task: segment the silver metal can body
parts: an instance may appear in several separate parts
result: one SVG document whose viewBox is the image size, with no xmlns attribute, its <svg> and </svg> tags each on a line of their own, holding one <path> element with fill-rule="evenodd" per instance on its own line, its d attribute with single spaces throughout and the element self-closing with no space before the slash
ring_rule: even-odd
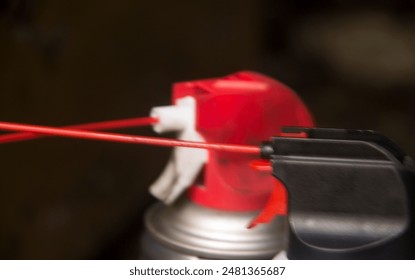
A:
<svg viewBox="0 0 415 280">
<path fill-rule="evenodd" d="M 203 207 L 187 199 L 181 199 L 172 205 L 168 206 L 158 203 L 149 208 L 145 216 L 145 231 L 141 237 L 140 259 L 271 259 L 281 251 L 285 249 L 287 234 L 287 222 L 285 217 L 278 217 L 268 224 L 259 225 L 252 229 L 247 229 L 247 224 L 259 213 L 255 212 L 239 212 L 225 211 Z"/>
</svg>

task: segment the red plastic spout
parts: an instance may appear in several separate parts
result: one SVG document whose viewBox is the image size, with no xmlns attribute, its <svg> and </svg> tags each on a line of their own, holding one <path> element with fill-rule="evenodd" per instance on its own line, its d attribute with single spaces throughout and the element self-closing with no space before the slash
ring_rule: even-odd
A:
<svg viewBox="0 0 415 280">
<path fill-rule="evenodd" d="M 280 134 L 282 126 L 300 126 L 311 127 L 315 125 L 309 112 L 301 100 L 292 90 L 275 80 L 263 75 L 253 72 L 239 72 L 222 78 L 175 83 L 173 90 L 173 101 L 188 96 L 195 98 L 197 104 L 196 129 L 204 138 L 208 142 L 214 142 L 234 144 L 258 145 L 263 141 Z M 207 207 L 224 210 L 239 211 L 249 211 L 262 209 L 265 205 L 275 186 L 275 179 L 269 173 L 254 171 L 250 166 L 250 162 L 255 159 L 254 155 L 239 154 L 217 151 L 209 151 L 208 161 L 203 171 L 202 182 L 198 182 L 188 190 L 188 195 L 191 200 Z M 285 203 L 285 195 L 280 198 Z"/>
</svg>

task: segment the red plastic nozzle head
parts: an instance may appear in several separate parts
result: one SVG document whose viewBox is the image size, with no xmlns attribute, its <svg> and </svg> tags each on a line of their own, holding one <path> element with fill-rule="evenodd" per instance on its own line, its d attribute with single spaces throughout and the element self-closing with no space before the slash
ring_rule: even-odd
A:
<svg viewBox="0 0 415 280">
<path fill-rule="evenodd" d="M 197 103 L 196 129 L 204 138 L 208 142 L 214 142 L 234 144 L 260 145 L 261 142 L 273 136 L 280 134 L 282 126 L 314 126 L 312 117 L 303 103 L 293 91 L 279 82 L 268 77 L 254 72 L 239 72 L 222 78 L 176 83 L 173 90 L 173 103 L 176 99 L 188 96 L 194 97 Z M 225 210 L 240 211 L 257 210 L 263 208 L 275 184 L 275 179 L 269 174 L 252 170 L 249 163 L 256 157 L 250 155 L 221 152 L 209 151 L 208 162 L 202 172 L 203 182 L 199 182 L 189 189 L 188 196 L 195 202 L 213 208 Z"/>
</svg>

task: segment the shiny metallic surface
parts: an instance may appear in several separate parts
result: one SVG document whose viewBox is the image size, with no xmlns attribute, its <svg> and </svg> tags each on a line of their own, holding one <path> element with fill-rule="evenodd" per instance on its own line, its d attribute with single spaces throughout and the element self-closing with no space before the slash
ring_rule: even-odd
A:
<svg viewBox="0 0 415 280">
<path fill-rule="evenodd" d="M 199 259 L 198 257 L 180 252 L 167 247 L 160 243 L 151 236 L 150 236 L 148 232 L 144 232 L 144 233 L 141 237 L 140 244 L 141 242 L 140 254 L 139 258 L 146 260 L 155 260 L 160 259 L 171 260 L 175 259 L 176 260 L 194 260 Z"/>
<path fill-rule="evenodd" d="M 200 258 L 209 259 L 270 259 L 284 249 L 286 242 L 286 221 L 285 217 L 279 217 L 269 224 L 259 225 L 251 230 L 246 228 L 250 221 L 256 216 L 257 212 L 236 212 L 224 211 L 202 207 L 186 199 L 182 199 L 171 206 L 166 206 L 160 203 L 155 205 L 148 210 L 145 217 L 146 231 L 142 236 L 141 245 L 141 258 L 146 259 L 196 259 Z"/>
</svg>

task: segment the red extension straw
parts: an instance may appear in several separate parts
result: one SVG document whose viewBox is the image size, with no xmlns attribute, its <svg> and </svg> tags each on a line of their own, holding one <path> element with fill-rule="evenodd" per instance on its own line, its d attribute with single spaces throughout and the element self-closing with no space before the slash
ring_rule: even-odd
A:
<svg viewBox="0 0 415 280">
<path fill-rule="evenodd" d="M 231 144 L 205 143 L 201 142 L 185 141 L 152 137 L 147 137 L 110 133 L 94 132 L 71 129 L 22 124 L 5 122 L 0 122 L 0 129 L 12 131 L 22 131 L 40 134 L 64 137 L 86 139 L 135 144 L 141 144 L 161 146 L 197 148 L 208 149 L 219 151 L 237 152 L 241 153 L 258 154 L 260 153 L 260 148 L 256 146 L 235 145 Z"/>
<path fill-rule="evenodd" d="M 65 126 L 63 128 L 73 129 L 80 130 L 91 130 L 93 131 L 119 129 L 133 127 L 144 126 L 154 124 L 158 122 L 157 118 L 149 117 L 145 117 L 141 118 L 136 118 L 117 120 L 90 123 L 84 124 Z M 15 133 L 0 135 L 0 143 L 7 143 L 21 141 L 30 140 L 38 138 L 45 136 L 45 135 L 38 134 L 30 132 L 22 132 L 18 133 Z"/>
</svg>

